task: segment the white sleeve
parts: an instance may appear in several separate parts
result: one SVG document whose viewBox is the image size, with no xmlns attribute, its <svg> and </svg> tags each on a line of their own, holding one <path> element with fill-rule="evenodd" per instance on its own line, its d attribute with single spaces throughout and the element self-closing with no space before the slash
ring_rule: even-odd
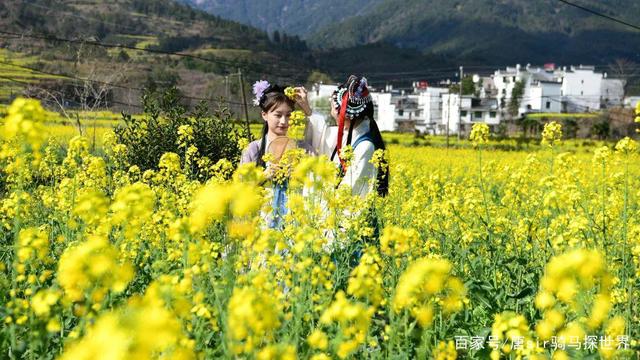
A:
<svg viewBox="0 0 640 360">
<path fill-rule="evenodd" d="M 322 134 L 326 126 L 325 118 L 321 114 L 314 113 L 309 117 L 305 128 L 304 137 L 304 141 L 311 153 L 319 154 L 321 146 Z"/>
<path fill-rule="evenodd" d="M 351 187 L 353 196 L 354 195 L 366 196 L 370 189 L 377 174 L 377 171 L 375 167 L 370 161 L 376 148 L 371 141 L 364 141 L 355 147 L 352 163 L 348 168 L 345 175 L 341 181 L 340 186 L 347 185 Z"/>
</svg>

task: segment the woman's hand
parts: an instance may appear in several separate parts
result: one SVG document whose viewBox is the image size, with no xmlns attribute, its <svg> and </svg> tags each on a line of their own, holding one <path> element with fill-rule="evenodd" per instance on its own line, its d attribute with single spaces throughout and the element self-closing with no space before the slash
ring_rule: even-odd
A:
<svg viewBox="0 0 640 360">
<path fill-rule="evenodd" d="M 302 110 L 304 111 L 305 115 L 310 116 L 312 113 L 308 100 L 308 94 L 307 90 L 303 87 L 302 86 L 300 87 L 296 87 L 294 88 L 296 96 L 295 97 L 295 101 Z"/>
<path fill-rule="evenodd" d="M 276 173 L 280 168 L 279 164 L 269 162 L 271 163 L 268 163 L 266 168 L 265 169 L 264 174 L 267 180 L 272 180 Z"/>
<path fill-rule="evenodd" d="M 330 113 L 334 120 L 338 121 L 339 113 L 338 115 L 338 110 L 333 106 L 333 102 L 331 98 L 329 99 L 330 109 Z"/>
</svg>

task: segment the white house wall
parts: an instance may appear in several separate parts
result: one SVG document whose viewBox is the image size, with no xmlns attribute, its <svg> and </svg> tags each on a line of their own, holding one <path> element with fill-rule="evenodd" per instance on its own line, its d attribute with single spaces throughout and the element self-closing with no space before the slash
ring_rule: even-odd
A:
<svg viewBox="0 0 640 360">
<path fill-rule="evenodd" d="M 553 83 L 541 82 L 540 86 L 542 89 L 541 108 L 541 112 L 556 113 L 560 113 L 562 110 L 562 87 L 561 83 Z M 546 103 L 549 102 L 549 108 L 547 108 Z"/>
<path fill-rule="evenodd" d="M 371 95 L 373 101 L 376 106 L 376 121 L 380 130 L 383 131 L 396 131 L 395 118 L 395 104 L 391 103 L 391 93 L 373 93 Z"/>
<path fill-rule="evenodd" d="M 567 111 L 572 112 L 583 112 L 599 110 L 601 101 L 601 92 L 603 75 L 600 73 L 596 73 L 591 69 L 572 68 L 572 71 L 566 71 L 563 77 L 562 94 L 567 104 Z"/>
<path fill-rule="evenodd" d="M 601 91 L 602 97 L 603 102 L 608 106 L 618 106 L 622 104 L 625 95 L 624 91 L 625 81 L 620 79 L 603 79 Z"/>
</svg>

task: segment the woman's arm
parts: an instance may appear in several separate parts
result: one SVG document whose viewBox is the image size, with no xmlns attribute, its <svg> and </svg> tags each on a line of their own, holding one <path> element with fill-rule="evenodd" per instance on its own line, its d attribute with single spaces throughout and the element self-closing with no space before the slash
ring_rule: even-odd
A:
<svg viewBox="0 0 640 360">
<path fill-rule="evenodd" d="M 296 96 L 295 99 L 296 104 L 302 109 L 306 116 L 310 116 L 312 113 L 312 111 L 308 101 L 307 90 L 303 87 L 297 87 L 295 88 L 294 88 Z"/>
<path fill-rule="evenodd" d="M 240 159 L 240 164 L 243 164 L 253 162 L 257 162 L 258 158 L 259 148 L 259 140 L 258 140 L 251 142 L 242 152 L 241 161 Z"/>
</svg>

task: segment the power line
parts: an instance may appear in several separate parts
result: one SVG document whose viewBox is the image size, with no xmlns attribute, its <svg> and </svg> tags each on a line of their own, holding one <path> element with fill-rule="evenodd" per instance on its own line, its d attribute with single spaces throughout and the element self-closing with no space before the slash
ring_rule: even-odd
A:
<svg viewBox="0 0 640 360">
<path fill-rule="evenodd" d="M 212 63 L 221 64 L 228 66 L 235 66 L 237 65 L 216 59 L 212 59 L 190 54 L 160 50 L 144 48 L 133 46 L 118 44 L 109 44 L 91 40 L 80 40 L 63 38 L 50 35 L 34 35 L 17 33 L 0 30 L 0 34 L 8 35 L 19 38 L 22 37 L 41 40 L 50 41 L 62 42 L 76 44 L 85 44 L 107 48 L 119 48 L 133 50 L 165 55 L 172 55 L 181 57 L 190 58 Z"/>
<path fill-rule="evenodd" d="M 84 43 L 92 45 L 113 48 L 122 48 L 159 54 L 172 55 L 196 59 L 203 61 L 215 63 L 230 67 L 237 67 L 237 65 L 223 60 L 207 58 L 196 55 L 184 53 L 142 48 L 131 46 L 115 44 L 107 44 L 96 41 L 82 41 L 51 36 L 38 36 L 12 33 L 4 31 L 0 31 L 0 33 L 10 34 L 16 37 L 22 36 L 27 37 L 41 39 L 75 43 Z M 635 25 L 579 5 L 566 0 L 557 0 L 563 3 L 575 7 L 593 14 L 631 27 L 640 30 L 640 26 Z M 370 72 L 369 75 L 412 75 L 410 74 L 421 75 L 426 73 L 423 70 L 413 72 Z M 87 18 L 79 15 L 69 15 L 91 21 L 101 22 L 106 24 L 121 25 L 100 20 Z M 68 14 L 70 13 L 33 3 L 26 4 Z M 298 81 L 304 81 L 306 80 L 293 76 L 280 76 L 286 79 Z M 470 65 L 466 68 L 489 68 L 494 67 L 487 65 Z M 451 75 L 446 72 L 437 75 L 432 72 L 437 69 L 431 69 L 427 74 L 431 74 L 434 78 L 443 75 Z M 244 71 L 259 74 L 260 72 L 245 67 Z M 408 78 L 393 78 L 386 81 L 400 81 Z M 440 68 L 437 70 L 443 70 L 450 69 L 455 71 L 457 68 L 452 67 L 450 68 Z M 279 65 L 272 63 L 266 63 L 269 65 Z M 264 61 L 261 65 L 265 65 Z"/>
<path fill-rule="evenodd" d="M 86 40 L 68 39 L 50 35 L 40 35 L 21 34 L 5 31 L 0 31 L 0 34 L 7 34 L 14 38 L 25 37 L 35 39 L 39 39 L 47 41 L 55 41 L 71 43 L 78 43 L 110 48 L 121 48 L 158 54 L 173 55 L 183 57 L 196 59 L 207 62 L 211 62 L 228 66 L 236 66 L 228 62 L 216 59 L 205 58 L 201 56 L 183 53 L 143 48 L 134 46 L 115 44 L 109 44 L 93 40 Z M 60 76 L 81 81 L 92 81 L 90 82 L 105 84 L 104 82 L 100 82 L 87 79 L 83 79 L 59 74 L 51 74 L 56 76 Z M 107 83 L 106 85 L 134 90 L 142 90 L 138 88 L 127 87 L 116 84 Z M 88 20 L 101 22 L 113 25 L 113 23 L 108 23 L 104 21 L 89 19 L 79 15 L 72 15 L 72 16 Z M 56 10 L 39 4 L 27 3 L 30 5 L 55 11 Z M 206 99 L 190 97 L 185 97 L 190 99 L 211 101 L 211 99 Z M 280 76 L 284 78 L 299 80 L 299 78 Z M 279 65 L 272 63 L 267 63 L 270 65 Z M 39 70 L 31 69 L 34 72 Z M 257 73 L 258 72 L 249 70 L 251 72 Z M 449 75 L 443 72 L 442 75 Z M 235 103 L 229 100 L 228 103 Z M 58 10 L 62 13 L 64 11 Z"/>
<path fill-rule="evenodd" d="M 190 54 L 149 49 L 117 44 L 107 44 L 95 41 L 86 41 L 60 38 L 49 36 L 38 36 L 1 31 L 0 30 L 0 34 L 10 34 L 11 38 L 20 38 L 21 36 L 52 41 L 61 41 L 75 43 L 87 43 L 91 45 L 113 48 L 122 48 L 159 54 L 173 55 L 197 59 L 204 61 L 223 64 L 231 67 L 230 63 L 215 59 L 212 59 Z M 453 70 L 456 68 L 450 67 L 442 67 L 422 71 L 406 72 L 369 72 L 368 75 L 377 75 L 383 78 L 379 80 L 373 81 L 373 83 L 382 83 L 390 81 L 414 80 L 418 77 L 433 79 L 440 79 L 444 77 L 454 77 L 453 71 L 445 71 L 448 69 Z M 476 71 L 487 72 L 496 68 L 504 67 L 504 65 L 472 65 L 467 67 L 476 69 Z M 413 75 L 415 76 L 406 76 L 390 78 L 385 78 L 385 75 Z M 301 79 L 287 76 L 280 75 L 281 78 L 297 81 Z M 259 74 L 254 70 L 249 70 L 249 72 Z M 278 65 L 275 63 L 267 63 L 267 65 Z"/>
<path fill-rule="evenodd" d="M 132 87 L 128 87 L 120 85 L 97 81 L 93 81 L 88 79 L 70 77 L 63 75 L 58 75 L 66 78 L 91 82 L 95 82 L 107 85 L 112 85 L 123 89 L 136 90 L 143 91 L 144 89 Z M 197 100 L 217 103 L 220 104 L 231 104 L 242 105 L 244 104 L 239 102 L 219 101 L 214 99 L 198 98 L 199 97 L 182 96 L 183 99 Z M 21 84 L 42 90 L 48 90 L 44 88 L 28 82 L 19 80 L 2 75 L 0 75 L 0 78 L 5 79 L 12 82 Z M 109 102 L 119 105 L 129 106 L 141 109 L 143 109 L 143 106 L 135 104 L 130 103 L 126 103 L 120 102 L 116 100 L 109 100 Z M 73 87 L 78 88 L 83 85 L 72 85 Z M 39 72 L 44 74 L 55 75 L 54 74 L 43 72 Z M 0 61 L 1 64 L 5 62 Z"/>
<path fill-rule="evenodd" d="M 3 64 L 20 68 L 43 74 L 52 76 L 56 76 L 68 79 L 86 82 L 96 83 L 97 84 L 119 88 L 129 90 L 144 91 L 144 88 L 132 87 L 119 84 L 106 82 L 78 77 L 67 75 L 48 72 L 25 66 L 3 61 L 0 60 L 0 64 Z M 223 101 L 207 98 L 193 97 L 184 95 L 183 98 L 191 100 L 207 101 L 224 104 L 225 103 L 238 105 L 242 105 L 245 103 L 231 101 L 229 100 Z"/>
<path fill-rule="evenodd" d="M 51 35 L 36 35 L 0 30 L 0 34 L 8 35 L 15 39 L 26 38 L 55 42 L 59 42 L 75 44 L 83 44 L 106 48 L 118 48 L 139 51 L 156 54 L 183 57 L 221 65 L 231 68 L 237 69 L 239 67 L 245 71 L 255 74 L 262 74 L 259 72 L 238 64 L 218 59 L 214 59 L 186 53 L 178 52 L 174 52 L 156 49 L 152 49 L 120 44 L 110 44 L 92 40 L 82 40 L 63 38 Z M 307 80 L 293 76 L 275 74 L 280 78 L 298 81 L 305 81 Z"/>
<path fill-rule="evenodd" d="M 34 84 L 19 80 L 9 77 L 2 75 L 0 75 L 0 78 L 5 79 L 12 82 L 21 84 L 41 90 L 46 91 L 48 90 L 44 88 L 34 85 Z M 128 106 L 136 108 L 143 109 L 143 107 L 139 105 L 135 104 L 120 102 L 115 100 L 111 100 L 110 102 L 116 104 L 126 106 Z M 41 99 L 39 100 L 46 101 L 46 99 L 45 99 Z"/>
<path fill-rule="evenodd" d="M 75 41 L 97 46 L 101 46 L 98 43 L 108 47 L 119 47 L 134 50 L 170 54 L 178 56 L 189 57 L 205 61 L 216 62 L 231 67 L 238 68 L 238 64 L 227 62 L 223 61 L 225 60 L 205 58 L 195 55 L 190 54 L 166 51 L 162 51 L 123 45 L 109 44 L 97 41 L 84 41 L 84 42 L 75 40 Z M 134 30 L 134 28 L 129 27 L 99 19 L 91 18 L 85 16 L 74 14 L 61 10 L 34 3 L 26 3 L 29 5 L 46 9 L 64 14 L 70 16 L 86 20 L 105 24 L 118 26 L 132 30 Z M 278 74 L 277 77 L 284 79 L 292 80 L 294 82 L 306 82 L 306 79 L 294 76 Z M 242 67 L 245 72 L 256 74 L 256 75 L 261 74 L 259 71 L 253 70 L 247 67 Z M 261 61 L 260 65 L 271 65 L 279 68 L 281 64 L 270 62 Z M 11 38 L 31 37 L 28 35 L 21 34 L 17 36 Z M 59 41 L 64 41 L 71 40 L 51 36 Z M 190 25 L 188 22 L 178 20 L 179 23 Z M 272 69 L 268 71 L 272 73 L 278 73 Z"/>
<path fill-rule="evenodd" d="M 640 26 L 632 24 L 617 18 L 610 16 L 589 8 L 582 6 L 566 0 L 558 0 L 558 1 L 570 6 L 577 8 L 590 13 L 597 16 L 613 21 L 617 23 L 622 24 L 640 31 Z"/>
</svg>

